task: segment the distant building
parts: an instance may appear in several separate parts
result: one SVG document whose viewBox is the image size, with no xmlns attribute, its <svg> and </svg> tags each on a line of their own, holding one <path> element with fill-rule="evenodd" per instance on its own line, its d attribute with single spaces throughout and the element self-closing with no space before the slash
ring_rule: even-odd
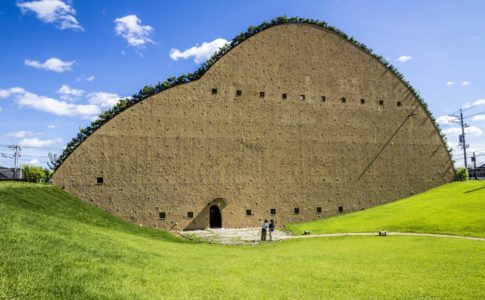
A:
<svg viewBox="0 0 485 300">
<path fill-rule="evenodd" d="M 0 180 L 6 180 L 19 179 L 22 177 L 21 171 L 19 168 L 15 173 L 15 169 L 13 168 L 9 168 L 0 166 Z"/>
<path fill-rule="evenodd" d="M 480 179 L 485 179 L 485 164 L 482 165 L 477 167 L 475 171 L 473 168 L 468 168 L 468 172 L 469 178 L 473 178 L 477 177 Z M 476 175 L 475 177 L 475 173 L 476 171 Z"/>
</svg>

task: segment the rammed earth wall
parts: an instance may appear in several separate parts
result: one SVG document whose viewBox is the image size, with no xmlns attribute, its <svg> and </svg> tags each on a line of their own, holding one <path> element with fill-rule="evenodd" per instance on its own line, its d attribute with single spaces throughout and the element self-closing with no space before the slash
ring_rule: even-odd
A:
<svg viewBox="0 0 485 300">
<path fill-rule="evenodd" d="M 309 24 L 284 24 L 271 27 L 249 38 L 222 57 L 198 80 L 171 88 L 141 101 L 120 113 L 93 133 L 68 156 L 55 172 L 52 182 L 68 191 L 125 219 L 136 223 L 167 230 L 201 228 L 209 226 L 209 207 L 214 204 L 221 208 L 223 227 L 257 226 L 265 217 L 275 219 L 278 224 L 308 220 L 339 213 L 337 208 L 342 207 L 344 212 L 366 208 L 398 199 L 450 181 L 455 173 L 445 145 L 431 118 L 415 96 L 396 75 L 375 58 L 332 31 Z M 103 184 L 97 184 L 97 177 L 103 177 Z M 165 219 L 159 219 L 159 212 L 165 212 Z M 194 218 L 187 218 L 187 212 L 194 212 Z M 271 207 L 276 209 L 276 215 L 269 214 Z M 322 207 L 322 213 L 317 213 L 317 207 Z"/>
</svg>

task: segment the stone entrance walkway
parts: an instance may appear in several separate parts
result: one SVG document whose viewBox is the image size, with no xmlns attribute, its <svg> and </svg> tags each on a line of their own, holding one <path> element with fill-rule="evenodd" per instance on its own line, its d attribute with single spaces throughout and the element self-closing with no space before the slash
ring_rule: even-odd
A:
<svg viewBox="0 0 485 300">
<path fill-rule="evenodd" d="M 230 245 L 243 244 L 256 244 L 261 242 L 261 230 L 258 226 L 253 228 L 213 228 L 202 230 L 183 231 L 178 233 L 181 236 L 188 239 L 199 239 L 210 242 Z M 292 235 L 276 229 L 273 234 L 273 241 L 287 239 Z M 267 238 L 267 242 L 270 242 L 268 234 Z"/>
</svg>

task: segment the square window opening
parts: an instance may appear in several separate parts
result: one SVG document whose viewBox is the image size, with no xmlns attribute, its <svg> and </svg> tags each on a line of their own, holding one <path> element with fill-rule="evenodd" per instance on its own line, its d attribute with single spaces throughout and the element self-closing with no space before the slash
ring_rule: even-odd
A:
<svg viewBox="0 0 485 300">
<path fill-rule="evenodd" d="M 192 211 L 188 211 L 190 212 L 187 212 L 187 218 L 193 218 L 194 214 Z"/>
<path fill-rule="evenodd" d="M 159 219 L 164 220 L 166 217 L 166 213 L 164 212 L 159 212 Z"/>
<path fill-rule="evenodd" d="M 258 93 L 260 94 L 260 98 L 264 98 L 265 97 L 265 93 L 263 92 Z"/>
<path fill-rule="evenodd" d="M 299 214 L 300 210 L 299 212 L 299 208 L 294 208 L 294 214 Z"/>
<path fill-rule="evenodd" d="M 276 215 L 276 210 L 277 209 L 273 208 L 271 209 L 270 210 L 270 214 L 272 215 Z"/>
<path fill-rule="evenodd" d="M 242 91 L 241 90 L 237 90 L 236 92 L 236 96 L 241 96 L 242 95 Z"/>
<path fill-rule="evenodd" d="M 346 103 L 346 98 L 344 97 L 342 97 L 341 100 L 342 103 Z"/>
<path fill-rule="evenodd" d="M 383 106 L 384 105 L 384 101 L 382 100 L 380 100 L 379 103 L 380 106 Z"/>
<path fill-rule="evenodd" d="M 397 101 L 397 106 L 399 107 L 403 106 L 402 105 L 401 101 Z"/>
<path fill-rule="evenodd" d="M 252 214 L 252 210 L 250 209 L 246 209 L 246 216 L 251 216 Z"/>
<path fill-rule="evenodd" d="M 99 186 L 100 185 L 103 184 L 104 180 L 104 178 L 102 177 L 97 177 L 96 182 Z"/>
<path fill-rule="evenodd" d="M 361 99 L 360 102 L 361 104 L 365 104 L 365 99 Z"/>
<path fill-rule="evenodd" d="M 322 207 L 317 207 L 316 210 L 317 213 L 322 213 Z"/>
<path fill-rule="evenodd" d="M 287 94 L 285 93 L 282 94 L 282 99 L 287 99 Z"/>
<path fill-rule="evenodd" d="M 343 212 L 343 206 L 339 206 L 338 208 L 338 212 Z"/>
<path fill-rule="evenodd" d="M 320 99 L 321 102 L 325 102 L 326 101 L 326 97 L 325 96 L 321 96 Z"/>
<path fill-rule="evenodd" d="M 305 99 L 305 95 L 300 95 L 299 99 L 302 101 L 306 100 Z"/>
<path fill-rule="evenodd" d="M 212 88 L 211 93 L 214 95 L 218 93 L 218 90 L 216 88 Z"/>
</svg>

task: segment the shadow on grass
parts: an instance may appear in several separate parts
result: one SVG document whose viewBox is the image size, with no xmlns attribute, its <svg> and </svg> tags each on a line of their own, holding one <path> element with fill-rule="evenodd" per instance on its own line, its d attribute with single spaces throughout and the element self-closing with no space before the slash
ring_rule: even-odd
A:
<svg viewBox="0 0 485 300">
<path fill-rule="evenodd" d="M 465 193 L 469 193 L 484 189 L 485 189 L 485 186 L 482 187 L 474 189 L 464 192 Z"/>
</svg>

